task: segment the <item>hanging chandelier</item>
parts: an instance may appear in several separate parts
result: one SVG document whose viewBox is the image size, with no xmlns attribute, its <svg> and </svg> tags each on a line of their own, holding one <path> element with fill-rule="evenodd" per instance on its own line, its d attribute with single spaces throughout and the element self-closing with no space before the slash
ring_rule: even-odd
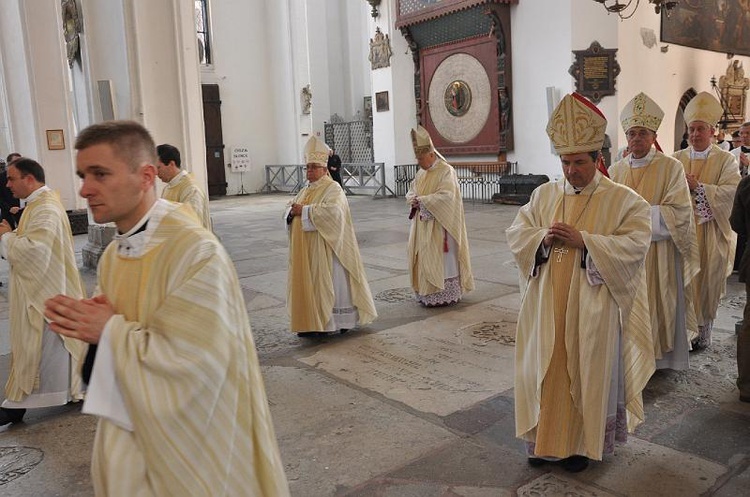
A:
<svg viewBox="0 0 750 497">
<path fill-rule="evenodd" d="M 608 13 L 615 13 L 622 19 L 627 19 L 633 16 L 639 5 L 641 0 L 612 0 L 593 0 L 602 5 Z M 648 0 L 648 3 L 654 5 L 654 10 L 657 15 L 664 11 L 666 16 L 669 17 L 672 9 L 678 5 L 678 0 Z"/>
</svg>

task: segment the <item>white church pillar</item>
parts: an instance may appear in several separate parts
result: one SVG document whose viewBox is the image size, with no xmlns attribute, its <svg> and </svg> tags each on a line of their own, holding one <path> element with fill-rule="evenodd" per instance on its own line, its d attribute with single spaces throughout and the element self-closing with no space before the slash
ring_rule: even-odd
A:
<svg viewBox="0 0 750 497">
<path fill-rule="evenodd" d="M 11 143 L 12 150 L 39 161 L 45 169 L 47 185 L 59 192 L 63 205 L 68 209 L 74 209 L 78 203 L 77 186 L 72 147 L 75 131 L 72 109 L 70 81 L 62 32 L 61 7 L 59 0 L 38 0 L 31 2 L 14 0 L 3 3 L 3 13 L 0 17 L 0 41 L 4 84 L 5 84 Z M 63 143 L 57 142 L 48 145 L 47 130 L 62 130 Z M 54 138 L 60 137 L 59 133 L 53 133 Z"/>
<path fill-rule="evenodd" d="M 157 144 L 169 143 L 179 148 L 183 157 L 184 168 L 193 173 L 197 182 L 207 191 L 207 179 L 201 91 L 193 2 L 186 2 L 179 0 L 160 0 L 145 2 L 137 0 L 124 0 L 124 18 L 132 97 L 130 118 L 142 122 L 152 134 Z"/>
<path fill-rule="evenodd" d="M 373 112 L 373 142 L 375 162 L 383 162 L 386 168 L 386 184 L 393 189 L 394 165 L 409 164 L 416 163 L 410 137 L 410 129 L 417 125 L 414 89 L 413 85 L 415 68 L 412 57 L 412 53 L 400 31 L 394 28 L 396 20 L 396 0 L 389 0 L 381 3 L 379 9 L 380 15 L 374 19 L 370 18 L 370 39 L 375 37 L 376 28 L 380 28 L 381 32 L 389 36 L 392 49 L 390 67 L 382 68 L 371 71 Z M 387 92 L 389 110 L 377 112 L 377 93 Z M 369 5 L 363 2 L 366 12 L 370 10 Z"/>
</svg>

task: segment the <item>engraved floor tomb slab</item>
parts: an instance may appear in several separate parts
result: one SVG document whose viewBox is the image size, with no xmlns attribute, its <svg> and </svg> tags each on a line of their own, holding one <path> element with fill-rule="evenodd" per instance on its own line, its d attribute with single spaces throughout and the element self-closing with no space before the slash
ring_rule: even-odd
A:
<svg viewBox="0 0 750 497">
<path fill-rule="evenodd" d="M 312 355 L 299 360 L 363 388 L 375 391 L 389 398 L 406 404 L 417 410 L 445 416 L 513 387 L 513 376 L 505 373 L 513 369 L 514 348 L 491 338 L 492 333 L 475 329 L 471 326 L 494 322 L 509 330 L 514 328 L 516 314 L 512 312 L 501 314 L 484 304 L 478 304 L 370 335 L 359 336 L 322 348 Z"/>
</svg>

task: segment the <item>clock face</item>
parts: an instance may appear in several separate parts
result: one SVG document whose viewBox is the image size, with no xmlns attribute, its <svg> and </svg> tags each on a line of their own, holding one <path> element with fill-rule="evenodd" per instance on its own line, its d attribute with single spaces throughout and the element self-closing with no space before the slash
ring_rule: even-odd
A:
<svg viewBox="0 0 750 497">
<path fill-rule="evenodd" d="M 433 124 L 442 137 L 451 142 L 459 144 L 468 142 L 477 137 L 484 127 L 490 114 L 491 106 L 491 86 L 485 68 L 474 56 L 464 53 L 456 53 L 444 59 L 436 69 L 430 82 L 428 93 L 428 107 Z"/>
</svg>

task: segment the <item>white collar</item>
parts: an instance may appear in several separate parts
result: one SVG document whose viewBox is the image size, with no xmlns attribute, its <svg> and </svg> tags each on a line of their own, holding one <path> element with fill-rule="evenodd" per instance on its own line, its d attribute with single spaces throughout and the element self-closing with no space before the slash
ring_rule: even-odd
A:
<svg viewBox="0 0 750 497">
<path fill-rule="evenodd" d="M 187 171 L 183 170 L 181 170 L 177 175 L 170 180 L 167 184 L 168 187 L 172 187 L 176 185 L 182 178 L 183 177 L 187 175 Z"/>
<path fill-rule="evenodd" d="M 117 245 L 118 254 L 124 257 L 133 258 L 141 257 L 146 251 L 147 244 L 151 239 L 154 232 L 160 223 L 163 217 L 171 211 L 173 206 L 177 206 L 177 204 L 172 204 L 162 199 L 158 199 L 144 216 L 127 232 L 123 234 L 116 234 L 113 239 Z M 147 222 L 149 223 L 144 230 L 139 231 Z"/>
<path fill-rule="evenodd" d="M 592 181 L 582 189 L 578 189 L 574 187 L 568 182 L 564 179 L 564 191 L 566 195 L 573 195 L 577 193 L 586 193 L 590 195 L 598 186 L 600 181 L 603 176 L 600 171 L 597 170 Z"/>
<path fill-rule="evenodd" d="M 653 159 L 656 154 L 656 149 L 653 145 L 650 150 L 644 157 L 637 159 L 632 156 L 632 153 L 629 157 L 629 163 L 630 167 L 635 168 L 639 168 L 647 166 Z"/>
<path fill-rule="evenodd" d="M 34 191 L 24 199 L 23 199 L 27 204 L 33 201 L 37 198 L 38 198 L 41 193 L 45 191 L 51 191 L 51 190 L 48 186 L 44 185 L 43 185 Z"/>
<path fill-rule="evenodd" d="M 712 148 L 714 148 L 710 144 L 705 150 L 701 151 L 696 151 L 691 145 L 690 150 L 690 158 L 693 159 L 707 159 L 708 156 Z"/>
</svg>

